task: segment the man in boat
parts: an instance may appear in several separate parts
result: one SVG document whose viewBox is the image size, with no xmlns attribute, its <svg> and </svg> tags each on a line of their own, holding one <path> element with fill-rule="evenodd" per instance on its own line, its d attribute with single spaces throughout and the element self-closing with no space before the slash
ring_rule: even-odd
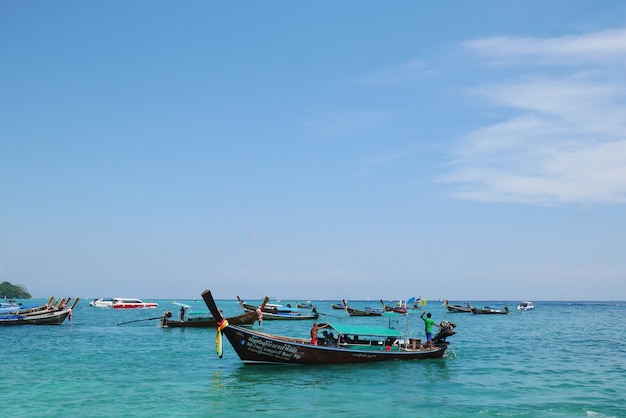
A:
<svg viewBox="0 0 626 418">
<path fill-rule="evenodd" d="M 432 349 L 434 348 L 432 340 L 432 329 L 433 325 L 437 327 L 441 326 L 435 323 L 435 322 L 431 317 L 431 313 L 428 313 L 424 310 L 420 317 L 424 321 L 425 325 L 425 331 L 427 342 L 426 344 L 426 348 Z M 426 314 L 426 318 L 424 318 L 425 313 Z"/>
<path fill-rule="evenodd" d="M 318 337 L 318 330 L 324 328 L 328 327 L 328 324 L 320 325 L 314 322 L 313 326 L 310 331 L 311 337 L 311 344 L 313 345 L 317 345 Z"/>
</svg>

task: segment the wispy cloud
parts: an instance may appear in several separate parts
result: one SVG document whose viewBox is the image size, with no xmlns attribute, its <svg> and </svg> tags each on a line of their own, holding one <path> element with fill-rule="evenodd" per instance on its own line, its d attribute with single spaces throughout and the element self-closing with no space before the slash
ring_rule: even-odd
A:
<svg viewBox="0 0 626 418">
<path fill-rule="evenodd" d="M 468 42 L 465 47 L 517 70 L 518 74 L 511 79 L 481 87 L 480 91 L 494 106 L 513 110 L 506 119 L 474 131 L 461 138 L 452 154 L 451 171 L 443 180 L 457 185 L 455 196 L 465 199 L 492 201 L 510 201 L 541 204 L 573 204 L 626 203 L 626 79 L 622 75 L 626 69 L 626 30 L 611 30 L 585 35 L 546 39 L 496 38 Z M 564 76 L 563 65 L 570 69 Z M 553 70 L 559 65 L 558 74 Z M 537 75 L 538 67 L 543 74 Z"/>
<path fill-rule="evenodd" d="M 626 58 L 626 29 L 616 29 L 603 31 L 582 35 L 576 35 L 545 39 L 535 38 L 522 38 L 500 37 L 487 38 L 466 42 L 464 46 L 475 52 L 493 59 L 524 60 L 531 59 L 535 61 L 526 61 L 526 64 L 562 63 L 571 65 L 596 63 L 602 65 L 616 61 L 624 62 Z"/>
</svg>

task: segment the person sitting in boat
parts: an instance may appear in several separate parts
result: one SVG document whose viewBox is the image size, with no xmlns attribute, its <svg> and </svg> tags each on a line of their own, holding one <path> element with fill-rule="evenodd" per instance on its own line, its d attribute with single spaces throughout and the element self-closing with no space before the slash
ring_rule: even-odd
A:
<svg viewBox="0 0 626 418">
<path fill-rule="evenodd" d="M 327 340 L 327 344 L 328 346 L 337 347 L 338 345 L 338 339 L 335 338 L 333 333 L 331 332 L 329 333 L 328 334 Z M 326 332 L 325 330 L 324 332 Z"/>
<path fill-rule="evenodd" d="M 310 331 L 311 337 L 311 341 L 310 341 L 312 345 L 317 345 L 318 341 L 318 330 L 323 328 L 328 327 L 328 324 L 319 325 L 316 323 L 314 323 Z"/>
<path fill-rule="evenodd" d="M 325 330 L 321 333 L 323 334 L 323 338 L 320 338 L 318 341 L 318 345 L 326 346 L 329 345 L 329 335 L 328 331 Z"/>
</svg>

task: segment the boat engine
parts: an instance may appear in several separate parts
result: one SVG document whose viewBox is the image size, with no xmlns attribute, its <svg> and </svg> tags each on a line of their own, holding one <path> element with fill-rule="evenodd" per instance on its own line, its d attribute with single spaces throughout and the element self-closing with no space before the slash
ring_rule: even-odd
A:
<svg viewBox="0 0 626 418">
<path fill-rule="evenodd" d="M 440 329 L 438 333 L 434 336 L 433 340 L 433 344 L 446 343 L 446 338 L 457 333 L 453 330 L 457 325 L 449 321 L 442 321 L 440 324 Z"/>
</svg>

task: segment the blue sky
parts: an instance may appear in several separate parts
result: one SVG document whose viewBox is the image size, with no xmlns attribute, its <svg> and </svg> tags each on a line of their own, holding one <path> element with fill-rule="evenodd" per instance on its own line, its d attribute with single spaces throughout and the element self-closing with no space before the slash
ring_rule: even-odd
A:
<svg viewBox="0 0 626 418">
<path fill-rule="evenodd" d="M 0 77 L 0 280 L 24 285 L 35 296 L 193 298 L 209 287 L 217 297 L 324 299 L 406 298 L 414 295 L 459 300 L 626 300 L 626 20 L 626 4 L 620 1 L 420 2 L 257 2 L 151 1 L 90 2 L 8 1 L 0 2 Z"/>
</svg>

